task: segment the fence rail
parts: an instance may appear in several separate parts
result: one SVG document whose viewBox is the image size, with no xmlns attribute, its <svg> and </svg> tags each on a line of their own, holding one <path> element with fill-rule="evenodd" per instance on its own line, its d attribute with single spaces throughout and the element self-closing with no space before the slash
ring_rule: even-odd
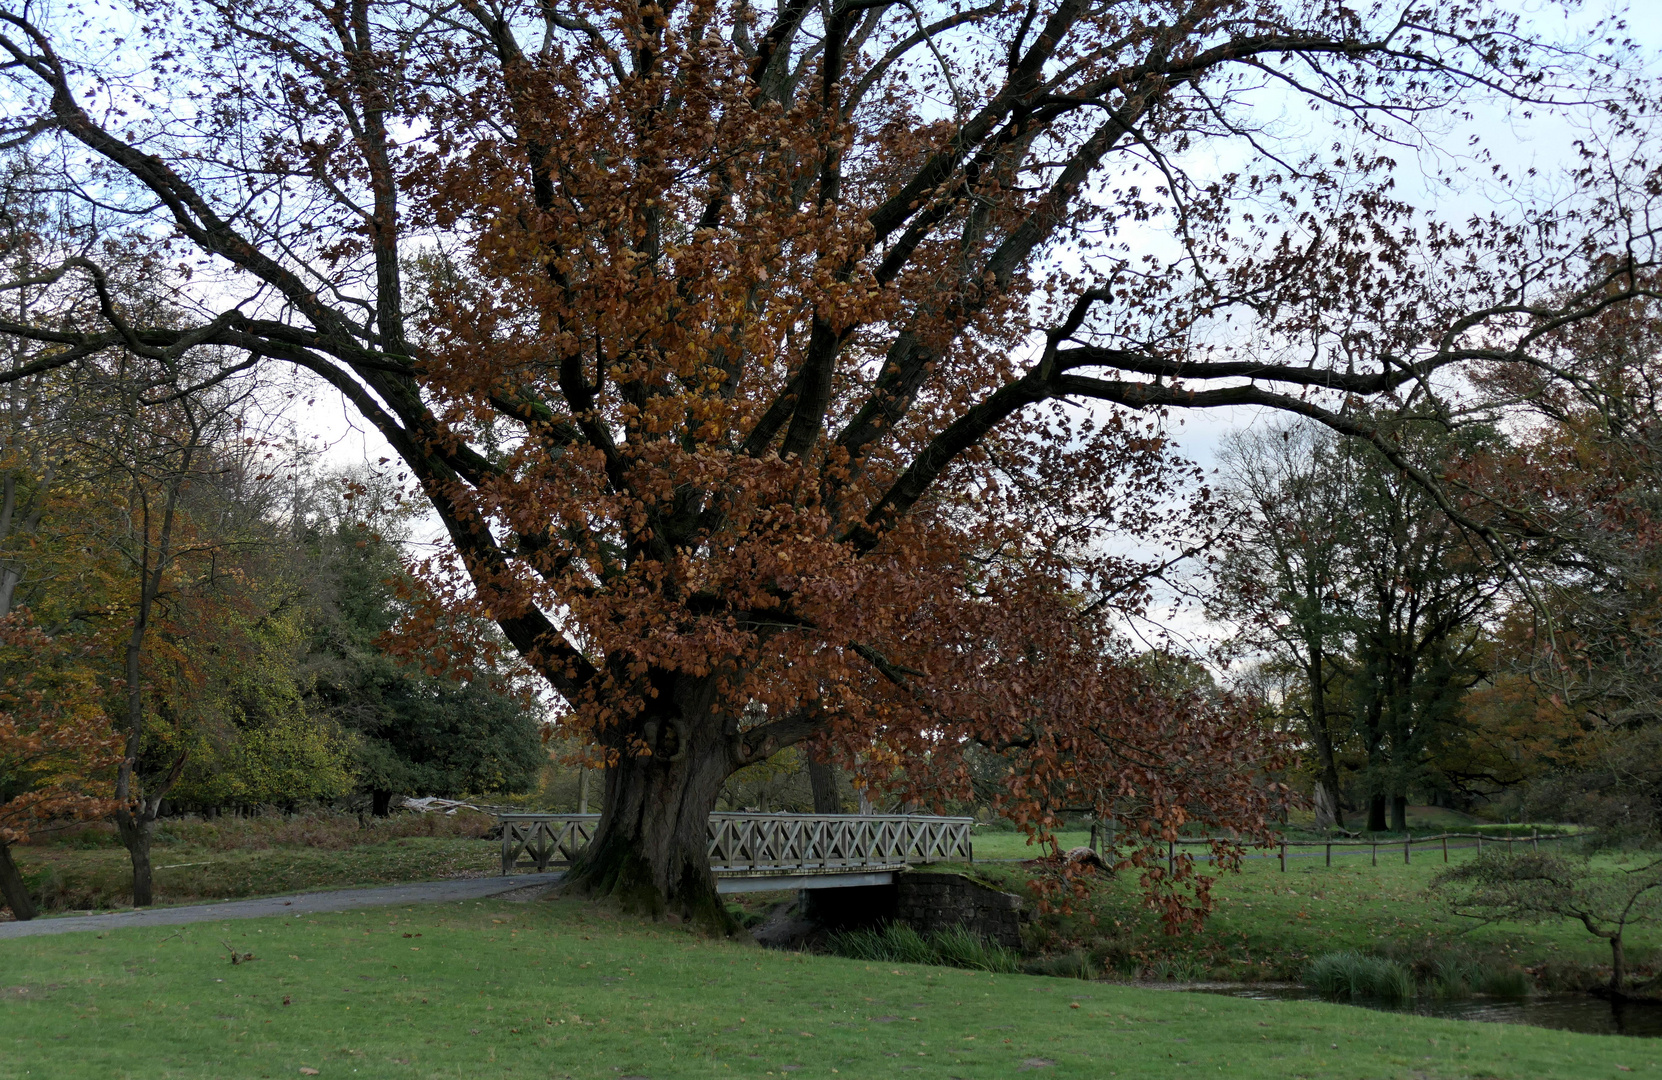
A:
<svg viewBox="0 0 1662 1080">
<path fill-rule="evenodd" d="M 1491 836 L 1478 833 L 1440 833 L 1417 837 L 1410 834 L 1401 839 L 1380 840 L 1362 839 L 1344 839 L 1309 841 L 1280 841 L 1278 854 L 1244 856 L 1250 858 L 1279 858 L 1281 871 L 1285 871 L 1288 858 L 1311 857 L 1318 852 L 1303 855 L 1289 849 L 1306 848 L 1323 849 L 1327 866 L 1332 866 L 1333 848 L 1370 848 L 1373 865 L 1377 865 L 1379 852 L 1382 847 L 1389 853 L 1401 848 L 1405 864 L 1411 864 L 1412 848 L 1417 845 L 1440 844 L 1444 862 L 1448 862 L 1448 851 L 1475 848 L 1480 852 L 1485 842 L 1495 845 L 1504 845 L 1510 854 L 1515 844 L 1529 844 L 1532 850 L 1538 850 L 1541 843 L 1571 839 L 1576 834 L 1562 833 L 1541 834 L 1533 831 L 1530 836 Z M 1173 862 L 1177 846 L 1194 846 L 1238 842 L 1225 838 L 1182 838 L 1168 842 L 1168 870 Z M 1451 849 L 1450 840 L 1476 842 L 1455 844 Z"/>
<path fill-rule="evenodd" d="M 717 813 L 710 816 L 707 836 L 711 870 L 721 876 L 807 874 L 899 867 L 908 864 L 973 858 L 970 818 L 927 815 L 842 815 Z M 502 874 L 507 875 L 519 867 L 566 866 L 592 840 L 599 814 L 501 814 Z"/>
</svg>

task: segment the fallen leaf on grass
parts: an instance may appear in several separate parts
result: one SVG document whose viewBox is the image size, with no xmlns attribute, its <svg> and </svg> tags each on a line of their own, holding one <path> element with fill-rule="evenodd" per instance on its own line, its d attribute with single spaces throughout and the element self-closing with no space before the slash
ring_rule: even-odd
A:
<svg viewBox="0 0 1662 1080">
<path fill-rule="evenodd" d="M 300 1067 L 299 1073 L 303 1075 L 308 1075 L 312 1076 L 319 1075 L 319 1070 L 311 1067 Z"/>
</svg>

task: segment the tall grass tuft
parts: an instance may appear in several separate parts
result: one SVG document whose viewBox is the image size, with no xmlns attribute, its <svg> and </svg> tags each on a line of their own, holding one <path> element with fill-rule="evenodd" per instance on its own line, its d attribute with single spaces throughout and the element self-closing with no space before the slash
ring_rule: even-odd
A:
<svg viewBox="0 0 1662 1080">
<path fill-rule="evenodd" d="M 1531 979 L 1525 972 L 1515 967 L 1485 968 L 1477 985 L 1479 992 L 1493 996 L 1517 998 L 1529 996 L 1531 989 Z"/>
<path fill-rule="evenodd" d="M 826 937 L 826 946 L 833 954 L 852 959 L 890 963 L 908 963 L 958 967 L 993 972 L 1011 973 L 1022 970 L 1021 959 L 1016 952 L 985 939 L 960 925 L 924 936 L 905 923 L 891 921 L 878 928 L 835 932 Z"/>
<path fill-rule="evenodd" d="M 1020 958 L 1014 951 L 989 941 L 962 926 L 955 926 L 930 936 L 931 941 L 943 965 L 990 972 L 1013 972 L 1019 970 Z"/>
<path fill-rule="evenodd" d="M 1389 959 L 1365 955 L 1352 949 L 1319 956 L 1307 969 L 1305 982 L 1325 995 L 1344 998 L 1368 998 L 1396 1002 L 1413 999 L 1416 989 L 1413 976 L 1407 967 Z"/>
</svg>

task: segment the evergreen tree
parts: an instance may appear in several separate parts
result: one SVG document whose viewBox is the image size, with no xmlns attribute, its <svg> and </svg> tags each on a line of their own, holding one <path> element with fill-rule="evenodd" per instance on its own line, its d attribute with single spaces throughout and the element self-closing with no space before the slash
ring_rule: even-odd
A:
<svg viewBox="0 0 1662 1080">
<path fill-rule="evenodd" d="M 386 815 L 396 792 L 446 796 L 526 791 L 532 786 L 545 759 L 537 720 L 506 676 L 490 670 L 466 670 L 459 681 L 434 676 L 389 652 L 386 642 L 401 613 L 399 589 L 414 587 L 400 560 L 397 541 L 341 513 L 315 527 L 311 553 L 316 562 L 317 597 L 311 653 L 312 693 L 318 706 L 356 737 L 353 764 L 360 791 L 370 793 L 375 815 Z"/>
</svg>

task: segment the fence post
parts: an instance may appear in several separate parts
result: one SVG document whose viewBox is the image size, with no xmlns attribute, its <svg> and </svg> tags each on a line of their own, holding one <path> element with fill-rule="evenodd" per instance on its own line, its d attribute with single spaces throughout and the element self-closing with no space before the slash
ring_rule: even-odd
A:
<svg viewBox="0 0 1662 1080">
<path fill-rule="evenodd" d="M 1330 868 L 1332 864 L 1332 844 L 1328 843 L 1326 846 L 1326 866 Z"/>
<path fill-rule="evenodd" d="M 1377 842 L 1372 843 L 1372 865 L 1377 868 Z"/>
<path fill-rule="evenodd" d="M 1405 865 L 1410 864 L 1410 846 L 1412 842 L 1411 833 L 1406 836 L 1404 843 L 1404 855 Z"/>
<path fill-rule="evenodd" d="M 1482 845 L 1482 833 L 1476 833 L 1476 850 L 1478 855 L 1481 855 Z"/>
<path fill-rule="evenodd" d="M 1539 840 L 1537 827 L 1532 827 L 1532 849 L 1537 852 L 1539 851 L 1538 842 Z"/>
<path fill-rule="evenodd" d="M 1281 872 L 1286 873 L 1287 847 L 1286 839 L 1282 839 L 1280 847 L 1280 866 Z"/>
<path fill-rule="evenodd" d="M 1445 834 L 1442 839 L 1442 845 L 1444 861 L 1447 864 L 1449 860 L 1448 853 L 1447 835 Z"/>
</svg>

